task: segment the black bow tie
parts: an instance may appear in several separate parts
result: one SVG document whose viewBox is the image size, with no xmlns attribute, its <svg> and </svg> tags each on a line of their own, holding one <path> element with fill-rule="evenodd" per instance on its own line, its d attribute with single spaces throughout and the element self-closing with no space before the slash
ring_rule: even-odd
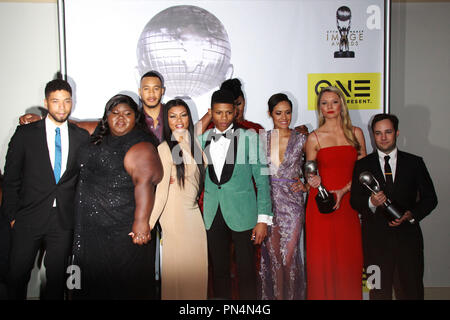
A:
<svg viewBox="0 0 450 320">
<path fill-rule="evenodd" d="M 216 143 L 220 138 L 225 137 L 223 138 L 228 138 L 227 135 L 227 133 L 213 133 L 212 136 L 212 141 L 213 139 Z"/>
<path fill-rule="evenodd" d="M 232 134 L 233 135 L 230 131 L 229 133 L 230 130 L 226 131 L 228 132 L 221 133 L 217 133 L 213 132 L 213 134 L 211 136 L 213 140 L 217 142 L 220 138 L 224 137 L 226 139 L 231 139 Z"/>
</svg>

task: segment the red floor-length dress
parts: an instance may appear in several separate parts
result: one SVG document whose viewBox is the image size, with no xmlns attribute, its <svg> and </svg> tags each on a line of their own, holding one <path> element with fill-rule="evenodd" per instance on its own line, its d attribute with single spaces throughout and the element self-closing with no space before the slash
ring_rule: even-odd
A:
<svg viewBox="0 0 450 320">
<path fill-rule="evenodd" d="M 350 192 L 346 193 L 341 201 L 340 209 L 328 214 L 322 214 L 318 210 L 315 198 L 318 189 L 311 188 L 307 204 L 305 229 L 306 237 L 307 292 L 307 298 L 311 300 L 353 300 L 362 299 L 362 276 L 363 262 L 361 232 L 360 222 L 357 212 L 350 207 Z M 357 159 L 357 150 L 352 146 L 336 146 L 323 148 L 318 151 L 317 158 L 318 170 L 324 187 L 328 190 L 338 190 L 344 187 L 352 178 L 354 164 Z"/>
</svg>

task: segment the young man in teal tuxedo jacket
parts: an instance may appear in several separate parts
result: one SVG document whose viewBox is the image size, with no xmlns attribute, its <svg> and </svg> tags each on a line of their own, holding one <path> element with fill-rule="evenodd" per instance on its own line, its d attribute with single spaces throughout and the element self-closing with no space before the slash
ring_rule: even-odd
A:
<svg viewBox="0 0 450 320">
<path fill-rule="evenodd" d="M 261 244 L 267 233 L 267 227 L 272 221 L 272 209 L 268 176 L 267 161 L 258 134 L 251 130 L 245 130 L 237 127 L 234 123 L 235 113 L 234 98 L 231 92 L 224 90 L 218 90 L 212 94 L 211 108 L 212 118 L 215 128 L 207 131 L 200 137 L 201 144 L 208 158 L 208 166 L 205 182 L 204 205 L 204 220 L 207 231 L 208 243 L 213 272 L 213 289 L 215 298 L 231 299 L 230 258 L 230 241 L 234 242 L 239 283 L 239 299 L 256 299 L 256 272 L 254 258 L 254 245 Z M 257 196 L 254 189 L 253 179 L 257 188 Z"/>
</svg>

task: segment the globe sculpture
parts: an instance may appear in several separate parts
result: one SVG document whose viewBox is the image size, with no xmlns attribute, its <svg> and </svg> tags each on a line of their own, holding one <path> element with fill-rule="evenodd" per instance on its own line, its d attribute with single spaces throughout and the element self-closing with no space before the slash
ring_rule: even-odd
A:
<svg viewBox="0 0 450 320">
<path fill-rule="evenodd" d="M 147 23 L 140 36 L 137 47 L 137 54 L 138 70 L 141 76 L 151 70 L 156 70 L 164 76 L 166 91 L 167 96 L 180 96 L 195 97 L 203 94 L 220 85 L 227 77 L 231 77 L 233 68 L 230 63 L 231 49 L 227 33 L 222 23 L 211 13 L 201 7 L 186 5 L 180 5 L 167 8 L 156 15 Z"/>
</svg>

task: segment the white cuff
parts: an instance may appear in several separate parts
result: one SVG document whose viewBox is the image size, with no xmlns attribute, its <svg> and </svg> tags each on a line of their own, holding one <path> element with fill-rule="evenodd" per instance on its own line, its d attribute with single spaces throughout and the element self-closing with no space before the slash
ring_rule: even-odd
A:
<svg viewBox="0 0 450 320">
<path fill-rule="evenodd" d="M 269 226 L 273 224 L 272 223 L 273 216 L 265 215 L 266 214 L 262 214 L 258 215 L 257 223 L 265 223 Z"/>
<path fill-rule="evenodd" d="M 373 205 L 371 201 L 371 199 L 369 196 L 368 205 L 370 210 L 371 210 L 374 214 L 376 210 L 376 206 Z"/>
</svg>

